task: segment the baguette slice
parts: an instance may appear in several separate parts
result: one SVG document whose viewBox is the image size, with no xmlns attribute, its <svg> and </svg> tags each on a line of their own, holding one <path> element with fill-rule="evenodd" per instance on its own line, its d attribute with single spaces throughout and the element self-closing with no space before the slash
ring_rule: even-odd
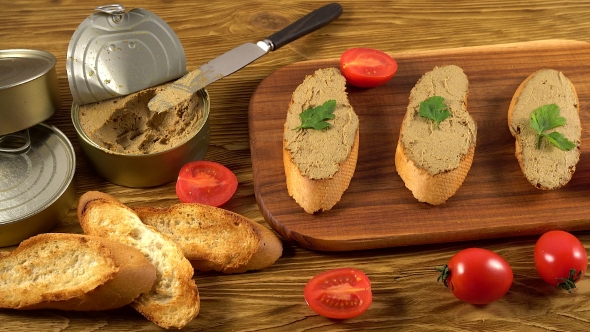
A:
<svg viewBox="0 0 590 332">
<path fill-rule="evenodd" d="M 552 69 L 542 69 L 532 74 L 523 81 L 517 89 L 510 104 L 508 112 L 508 123 L 511 134 L 515 137 L 515 155 L 523 173 L 528 181 L 537 188 L 544 190 L 558 189 L 568 183 L 574 174 L 580 156 L 581 128 L 578 97 L 574 85 L 563 73 Z M 567 120 L 564 125 L 547 132 L 556 131 L 561 133 L 576 145 L 571 151 L 563 151 L 554 146 L 545 139 L 541 139 L 541 149 L 536 149 L 536 132 L 530 126 L 531 113 L 537 108 L 549 104 L 556 104 L 560 109 L 560 115 Z"/>
<path fill-rule="evenodd" d="M 259 224 L 243 216 L 223 209 L 201 204 L 179 203 L 166 208 L 159 208 L 139 207 L 133 209 L 144 223 L 155 228 L 160 232 L 171 237 L 181 248 L 185 256 L 197 270 L 204 271 L 214 270 L 226 273 L 237 273 L 266 268 L 275 262 L 282 254 L 282 244 L 280 240 L 273 232 Z"/>
<path fill-rule="evenodd" d="M 359 144 L 359 120 L 348 100 L 346 90 L 346 81 L 337 68 L 318 69 L 314 74 L 307 76 L 294 92 L 290 103 L 284 128 L 283 151 L 283 160 L 286 178 L 286 183 L 289 195 L 308 213 L 312 214 L 316 212 L 329 210 L 338 202 L 349 185 L 357 164 Z M 301 124 L 300 113 L 310 108 L 319 106 L 329 100 L 336 100 L 337 106 L 333 113 L 335 118 L 326 122 L 332 123 L 330 128 L 322 130 L 308 129 L 294 130 Z"/>
<path fill-rule="evenodd" d="M 408 188 L 417 200 L 434 205 L 442 204 L 455 194 L 464 181 L 471 167 L 475 151 L 477 128 L 475 122 L 467 111 L 468 79 L 459 66 L 449 65 L 435 68 L 422 76 L 411 91 L 407 111 L 403 119 L 395 155 L 396 170 Z M 435 129 L 433 121 L 419 115 L 420 103 L 433 96 L 442 96 L 451 116 L 439 124 L 439 129 Z"/>
<path fill-rule="evenodd" d="M 156 278 L 156 268 L 136 249 L 117 242 L 99 237 L 76 234 L 47 233 L 35 236 L 24 241 L 13 252 L 0 254 L 0 307 L 24 310 L 46 308 L 81 311 L 107 310 L 121 307 L 130 303 L 141 294 L 146 293 L 150 290 Z"/>
<path fill-rule="evenodd" d="M 95 235 L 115 240 L 136 248 L 156 267 L 157 278 L 150 292 L 142 295 L 130 305 L 151 321 L 163 328 L 175 327 L 180 329 L 197 316 L 199 309 L 199 296 L 196 284 L 192 278 L 194 272 L 190 263 L 184 256 L 181 249 L 173 240 L 154 229 L 143 224 L 135 212 L 111 196 L 100 192 L 88 192 L 81 196 L 78 207 L 78 217 L 83 230 L 86 234 Z"/>
</svg>

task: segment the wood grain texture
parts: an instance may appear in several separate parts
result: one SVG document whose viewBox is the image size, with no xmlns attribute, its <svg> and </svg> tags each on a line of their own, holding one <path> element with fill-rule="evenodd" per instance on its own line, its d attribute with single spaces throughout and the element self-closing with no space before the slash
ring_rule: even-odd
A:
<svg viewBox="0 0 590 332">
<path fill-rule="evenodd" d="M 275 265 L 263 271 L 236 275 L 222 275 L 214 273 L 196 273 L 195 278 L 201 297 L 201 313 L 183 330 L 190 331 L 355 331 L 367 330 L 426 331 L 587 331 L 590 323 L 590 281 L 585 279 L 573 294 L 564 293 L 545 285 L 536 274 L 532 262 L 532 252 L 536 236 L 392 248 L 340 253 L 310 251 L 285 241 L 285 252 Z M 506 0 L 490 1 L 478 0 L 444 1 L 422 0 L 340 0 L 345 12 L 335 22 L 258 60 L 242 70 L 208 87 L 211 98 L 211 143 L 206 159 L 223 163 L 238 175 L 239 185 L 237 193 L 224 207 L 268 226 L 255 200 L 248 122 L 248 107 L 252 94 L 265 77 L 287 65 L 308 60 L 335 59 L 349 47 L 375 47 L 392 54 L 550 39 L 574 39 L 590 42 L 590 1 Z M 62 130 L 73 143 L 77 158 L 76 179 L 78 196 L 89 190 L 99 190 L 111 194 L 130 206 L 166 206 L 177 202 L 173 183 L 154 188 L 132 189 L 109 184 L 95 174 L 79 147 L 70 117 L 71 98 L 65 68 L 67 46 L 76 27 L 93 12 L 94 7 L 108 2 L 96 0 L 15 0 L 0 2 L 0 49 L 29 48 L 46 50 L 56 56 L 59 85 L 63 103 L 61 109 L 48 122 Z M 130 0 L 123 3 L 127 8 L 143 7 L 155 13 L 171 25 L 183 44 L 189 69 L 193 69 L 222 53 L 246 41 L 258 41 L 321 5 L 318 1 L 266 0 L 183 1 L 173 0 Z M 515 282 L 508 294 L 501 300 L 488 306 L 476 307 L 459 302 L 441 285 L 436 283 L 435 267 L 446 263 L 455 252 L 471 246 L 488 248 L 504 256 L 514 269 Z M 317 315 L 307 307 L 302 296 L 304 284 L 315 274 L 342 266 L 352 266 L 362 270 L 372 279 L 374 300 L 367 312 L 356 318 L 344 321 L 329 320 Z M 162 331 L 130 307 L 105 312 L 79 313 L 44 310 L 29 312 L 0 310 L 0 331 Z M 62 232 L 82 232 L 73 208 L 55 231 Z M 590 231 L 576 232 L 588 250 L 590 246 Z M 507 130 L 504 124 L 498 124 L 500 130 Z"/>
<path fill-rule="evenodd" d="M 371 89 L 347 88 L 349 99 L 359 117 L 361 137 L 356 172 L 340 202 L 330 210 L 311 215 L 303 211 L 288 194 L 285 181 L 282 152 L 284 114 L 275 110 L 287 109 L 293 92 L 306 76 L 321 68 L 338 66 L 338 59 L 316 60 L 296 63 L 277 70 L 263 81 L 254 93 L 250 105 L 250 132 L 255 192 L 263 214 L 272 227 L 285 238 L 315 250 L 341 251 L 443 242 L 450 242 L 516 235 L 540 234 L 550 229 L 580 230 L 590 228 L 590 205 L 587 198 L 590 175 L 589 155 L 583 152 L 573 180 L 563 190 L 543 191 L 535 188 L 524 178 L 514 154 L 514 140 L 508 131 L 507 110 L 513 95 L 520 83 L 532 73 L 543 68 L 552 68 L 563 72 L 575 85 L 580 97 L 582 123 L 589 123 L 590 71 L 586 64 L 590 61 L 590 44 L 585 42 L 553 40 L 392 55 L 399 64 L 399 71 L 387 84 Z M 458 192 L 442 205 L 434 206 L 418 202 L 404 184 L 395 169 L 394 156 L 402 120 L 407 108 L 410 91 L 422 75 L 435 67 L 450 64 L 461 66 L 469 80 L 468 109 L 478 126 L 478 137 L 474 161 L 466 179 Z M 582 141 L 590 140 L 590 131 L 586 127 L 582 134 Z"/>
</svg>

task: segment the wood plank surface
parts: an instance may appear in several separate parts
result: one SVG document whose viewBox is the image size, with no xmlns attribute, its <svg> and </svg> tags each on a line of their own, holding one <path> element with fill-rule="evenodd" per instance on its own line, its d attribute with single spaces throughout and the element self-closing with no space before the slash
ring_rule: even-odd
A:
<svg viewBox="0 0 590 332">
<path fill-rule="evenodd" d="M 563 72 L 574 84 L 580 97 L 581 123 L 590 123 L 590 66 L 590 43 L 574 41 L 550 40 L 543 41 L 398 54 L 393 55 L 399 66 L 398 72 L 387 84 L 371 89 L 347 88 L 349 99 L 360 120 L 360 143 L 357 167 L 349 187 L 335 207 L 328 211 L 308 215 L 287 193 L 283 164 L 283 129 L 286 113 L 276 111 L 287 109 L 293 92 L 306 76 L 320 68 L 338 67 L 338 59 L 316 60 L 292 64 L 278 70 L 265 79 L 253 94 L 249 110 L 250 132 L 255 193 L 263 214 L 271 226 L 285 238 L 314 250 L 341 251 L 408 245 L 473 240 L 485 238 L 540 234 L 550 229 L 581 230 L 590 229 L 590 186 L 590 154 L 583 149 L 574 178 L 562 190 L 546 191 L 535 189 L 523 175 L 514 154 L 514 140 L 508 129 L 507 112 L 513 95 L 520 83 L 536 70 L 551 68 Z M 478 126 L 476 151 L 472 167 L 462 187 L 444 204 L 437 206 L 417 202 L 396 172 L 394 161 L 401 123 L 407 108 L 410 91 L 421 76 L 435 67 L 450 64 L 461 66 L 469 80 L 468 109 Z M 582 141 L 590 140 L 590 129 L 583 127 Z"/>
<path fill-rule="evenodd" d="M 271 267 L 263 271 L 234 275 L 196 272 L 194 277 L 201 297 L 201 312 L 183 331 L 467 331 L 588 331 L 590 324 L 590 280 L 584 279 L 572 294 L 553 289 L 539 279 L 532 264 L 535 236 L 516 237 L 345 252 L 324 252 L 306 249 L 285 240 L 283 256 Z M 227 165 L 238 176 L 238 190 L 224 208 L 244 215 L 268 227 L 255 198 L 248 118 L 249 102 L 258 85 L 269 75 L 287 65 L 310 60 L 336 59 L 349 47 L 375 47 L 391 54 L 415 54 L 421 51 L 554 39 L 590 40 L 590 1 L 506 0 L 491 1 L 477 0 L 442 1 L 426 0 L 340 0 L 345 12 L 335 22 L 258 60 L 237 73 L 208 86 L 211 99 L 211 142 L 206 158 Z M 173 183 L 153 188 L 134 189 L 117 186 L 104 181 L 92 169 L 80 149 L 70 117 L 71 97 L 65 67 L 68 43 L 77 26 L 93 12 L 93 7 L 109 3 L 97 0 L 15 0 L 0 2 L 0 49 L 28 48 L 45 50 L 56 56 L 62 107 L 48 122 L 62 130 L 74 145 L 77 159 L 76 175 L 77 197 L 89 190 L 102 190 L 131 206 L 166 206 L 177 202 Z M 324 3 L 310 0 L 235 0 L 213 1 L 131 0 L 122 3 L 129 9 L 139 7 L 150 10 L 169 23 L 183 44 L 190 70 L 244 42 L 262 39 Z M 512 266 L 515 278 L 512 288 L 504 298 L 487 306 L 472 306 L 458 301 L 437 280 L 433 267 L 445 264 L 457 251 L 473 246 L 487 248 L 503 256 Z M 345 265 L 363 270 L 372 281 L 374 300 L 368 311 L 354 319 L 339 321 L 327 319 L 316 314 L 307 307 L 302 294 L 306 282 L 315 274 Z M 22 311 L 0 310 L 0 331 L 158 331 L 162 330 L 129 307 L 104 312 L 65 312 L 54 310 Z M 53 231 L 80 233 L 74 207 Z M 575 232 L 586 248 L 590 248 L 590 231 Z"/>
</svg>

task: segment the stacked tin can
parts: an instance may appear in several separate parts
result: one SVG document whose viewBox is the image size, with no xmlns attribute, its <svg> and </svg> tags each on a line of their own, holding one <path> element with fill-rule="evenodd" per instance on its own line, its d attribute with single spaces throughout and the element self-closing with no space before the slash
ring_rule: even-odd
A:
<svg viewBox="0 0 590 332">
<path fill-rule="evenodd" d="M 52 54 L 43 51 L 18 49 L 0 51 L 0 235 L 0 247 L 13 245 L 33 235 L 49 230 L 65 216 L 71 208 L 75 199 L 74 177 L 75 167 L 75 155 L 71 143 L 59 129 L 43 122 L 52 116 L 61 106 L 61 101 L 55 69 L 56 59 Z"/>
</svg>

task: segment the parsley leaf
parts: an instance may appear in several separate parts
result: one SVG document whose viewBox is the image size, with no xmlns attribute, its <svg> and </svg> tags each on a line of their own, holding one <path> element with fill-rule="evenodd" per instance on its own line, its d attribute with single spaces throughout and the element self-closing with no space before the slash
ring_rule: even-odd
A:
<svg viewBox="0 0 590 332">
<path fill-rule="evenodd" d="M 419 112 L 420 116 L 433 120 L 435 124 L 435 129 L 439 129 L 439 123 L 444 120 L 451 115 L 451 114 L 444 102 L 444 98 L 439 96 L 433 96 L 421 102 L 419 107 Z"/>
<path fill-rule="evenodd" d="M 325 102 L 319 106 L 309 108 L 299 114 L 301 121 L 301 125 L 293 129 L 295 130 L 300 129 L 308 129 L 312 128 L 318 130 L 322 130 L 327 128 L 331 126 L 331 124 L 325 121 L 329 119 L 334 119 L 335 115 L 333 113 L 336 108 L 336 100 L 331 99 Z"/>
<path fill-rule="evenodd" d="M 561 133 L 555 132 L 547 134 L 543 132 L 553 129 L 557 127 L 562 126 L 566 123 L 566 119 L 560 116 L 560 108 L 555 104 L 547 104 L 535 109 L 531 114 L 530 125 L 537 133 L 536 148 L 540 149 L 541 138 L 544 137 L 551 143 L 558 148 L 564 151 L 568 151 L 575 147 L 575 144 L 567 139 Z"/>
</svg>

